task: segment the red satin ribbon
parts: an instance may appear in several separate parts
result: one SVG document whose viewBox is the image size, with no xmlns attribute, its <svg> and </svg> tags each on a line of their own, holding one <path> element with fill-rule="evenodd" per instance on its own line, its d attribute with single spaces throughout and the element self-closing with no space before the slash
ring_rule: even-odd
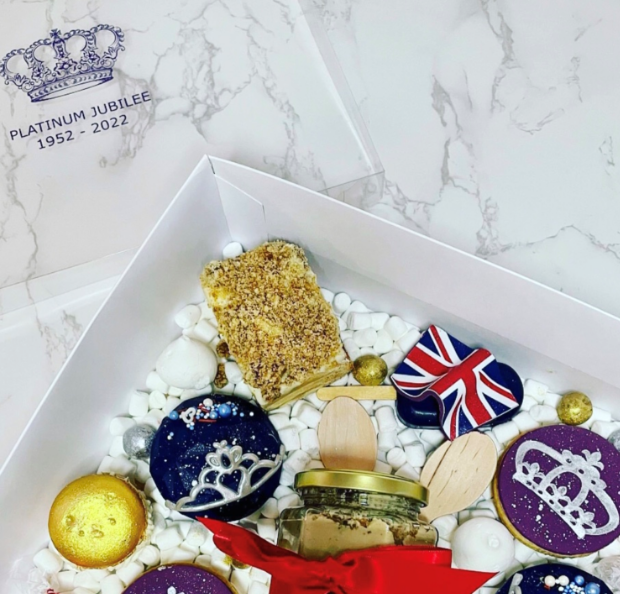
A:
<svg viewBox="0 0 620 594">
<path fill-rule="evenodd" d="M 451 569 L 451 550 L 425 546 L 414 547 L 392 546 L 346 552 L 334 558 L 330 557 L 322 561 L 309 560 L 289 551 L 271 544 L 254 534 L 239 527 L 218 521 L 200 518 L 201 522 L 214 533 L 214 544 L 223 552 L 241 562 L 263 570 L 272 575 L 270 594 L 399 594 L 403 593 L 420 594 L 433 593 L 444 594 L 471 594 L 496 574 Z"/>
</svg>

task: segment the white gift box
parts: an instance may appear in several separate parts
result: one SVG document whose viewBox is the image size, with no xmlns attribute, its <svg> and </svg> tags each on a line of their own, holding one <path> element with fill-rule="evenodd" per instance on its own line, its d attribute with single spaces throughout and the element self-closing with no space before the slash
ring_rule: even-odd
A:
<svg viewBox="0 0 620 594">
<path fill-rule="evenodd" d="M 303 246 L 322 287 L 349 293 L 376 311 L 387 311 L 423 327 L 434 322 L 469 345 L 483 345 L 521 374 L 547 384 L 553 393 L 577 389 L 590 394 L 595 405 L 620 414 L 620 319 L 518 275 L 322 195 L 229 161 L 204 158 L 174 199 L 66 363 L 0 473 L 0 583 L 4 593 L 22 592 L 23 573 L 35 553 L 48 542 L 47 517 L 52 501 L 63 486 L 81 475 L 94 472 L 110 447 L 109 420 L 126 410 L 132 389 L 140 389 L 158 354 L 179 332 L 172 318 L 185 303 L 204 299 L 198 279 L 204 263 L 221 257 L 222 248 L 233 239 L 249 250 L 269 239 L 282 238 Z"/>
</svg>

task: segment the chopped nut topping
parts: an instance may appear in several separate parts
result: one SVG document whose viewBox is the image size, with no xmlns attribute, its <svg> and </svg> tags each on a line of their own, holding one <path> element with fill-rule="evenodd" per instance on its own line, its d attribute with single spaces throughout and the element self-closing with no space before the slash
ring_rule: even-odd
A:
<svg viewBox="0 0 620 594">
<path fill-rule="evenodd" d="M 220 389 L 227 385 L 228 381 L 225 370 L 225 365 L 219 362 L 216 375 L 214 380 L 214 384 L 216 388 Z"/>
<path fill-rule="evenodd" d="M 265 244 L 236 258 L 209 263 L 201 276 L 201 281 L 209 306 L 213 309 L 222 335 L 243 373 L 245 382 L 250 386 L 261 404 L 271 407 L 274 403 L 298 397 L 341 377 L 350 370 L 351 364 L 341 344 L 338 322 L 330 306 L 323 297 L 302 249 L 292 244 L 278 241 Z"/>
<path fill-rule="evenodd" d="M 230 355 L 230 353 L 228 345 L 226 341 L 222 340 L 217 344 L 216 351 L 217 355 L 222 358 L 228 358 Z"/>
</svg>

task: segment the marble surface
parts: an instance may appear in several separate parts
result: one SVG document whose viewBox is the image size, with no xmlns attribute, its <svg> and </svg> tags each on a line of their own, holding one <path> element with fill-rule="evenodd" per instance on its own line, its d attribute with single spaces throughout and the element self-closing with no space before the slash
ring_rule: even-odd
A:
<svg viewBox="0 0 620 594">
<path fill-rule="evenodd" d="M 380 159 L 378 166 L 360 138 L 295 0 L 185 0 L 165 1 L 44 0 L 36 2 L 14 1 L 0 5 L 0 54 L 29 44 L 57 26 L 64 30 L 107 22 L 124 28 L 126 49 L 117 60 L 114 82 L 45 104 L 33 104 L 15 87 L 0 85 L 0 407 L 0 462 L 4 460 L 46 389 L 133 253 L 198 159 L 205 152 L 235 160 L 347 200 L 377 214 L 506 267 L 620 316 L 620 179 L 615 155 L 620 129 L 619 6 L 612 0 L 550 0 L 542 4 L 525 0 L 306 0 L 325 28 Z M 10 131 L 30 123 L 147 91 L 153 100 L 127 110 L 129 125 L 97 135 L 88 133 L 73 143 L 39 150 L 36 137 L 11 141 Z M 382 163 L 386 181 L 377 175 L 361 186 L 348 183 L 379 171 Z"/>
</svg>

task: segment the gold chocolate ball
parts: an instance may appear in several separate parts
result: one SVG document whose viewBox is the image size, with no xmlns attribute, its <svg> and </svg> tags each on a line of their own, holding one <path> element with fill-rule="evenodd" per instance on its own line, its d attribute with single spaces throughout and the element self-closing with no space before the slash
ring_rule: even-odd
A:
<svg viewBox="0 0 620 594">
<path fill-rule="evenodd" d="M 593 415 L 593 409 L 591 401 L 587 395 L 579 392 L 571 392 L 564 395 L 561 399 L 558 405 L 557 410 L 560 421 L 568 425 L 579 425 L 587 421 Z"/>
<path fill-rule="evenodd" d="M 147 513 L 144 502 L 140 495 L 132 486 L 122 479 L 109 475 L 88 475 L 74 481 L 65 487 L 57 496 L 50 511 L 48 526 L 51 539 L 60 554 L 68 560 L 81 567 L 96 568 L 104 568 L 118 564 L 133 552 L 144 537 L 147 527 Z"/>
<path fill-rule="evenodd" d="M 388 368 L 386 363 L 381 357 L 371 354 L 367 354 L 357 358 L 354 362 L 353 376 L 361 385 L 368 386 L 379 386 L 385 379 L 388 372 Z"/>
</svg>

